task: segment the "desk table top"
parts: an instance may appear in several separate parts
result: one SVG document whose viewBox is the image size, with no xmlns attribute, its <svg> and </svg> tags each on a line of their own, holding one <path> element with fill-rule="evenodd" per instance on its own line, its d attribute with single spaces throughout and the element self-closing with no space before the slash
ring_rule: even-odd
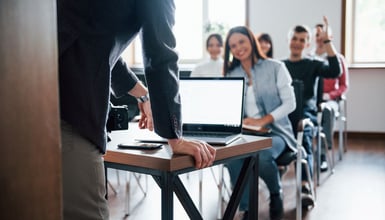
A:
<svg viewBox="0 0 385 220">
<path fill-rule="evenodd" d="M 118 144 L 124 142 L 133 141 L 136 137 L 144 135 L 152 135 L 150 131 L 139 129 L 137 124 L 130 124 L 129 130 L 114 131 L 109 135 L 111 139 L 107 146 L 107 151 L 103 158 L 107 162 L 117 163 L 125 165 L 135 166 L 152 169 L 156 169 L 164 171 L 174 171 L 194 167 L 194 160 L 192 156 L 186 155 L 177 155 L 172 153 L 171 147 L 165 144 L 160 149 L 152 150 L 121 149 L 117 147 Z M 272 143 L 271 138 L 265 137 L 246 135 L 242 135 L 242 136 L 227 146 L 213 146 L 217 149 L 215 161 L 223 160 L 229 158 L 253 153 L 271 147 Z"/>
</svg>

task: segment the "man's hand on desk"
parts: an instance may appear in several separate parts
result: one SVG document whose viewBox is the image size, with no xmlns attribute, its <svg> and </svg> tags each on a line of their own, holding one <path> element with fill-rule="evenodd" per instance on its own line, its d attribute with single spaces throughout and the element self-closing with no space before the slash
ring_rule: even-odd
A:
<svg viewBox="0 0 385 220">
<path fill-rule="evenodd" d="M 215 159 L 216 153 L 216 149 L 214 148 L 210 145 L 204 142 L 196 140 L 188 140 L 181 138 L 179 139 L 169 139 L 168 142 L 172 149 L 174 154 L 186 154 L 191 155 L 194 157 L 195 161 L 195 166 L 197 169 L 201 169 L 212 165 Z"/>
</svg>

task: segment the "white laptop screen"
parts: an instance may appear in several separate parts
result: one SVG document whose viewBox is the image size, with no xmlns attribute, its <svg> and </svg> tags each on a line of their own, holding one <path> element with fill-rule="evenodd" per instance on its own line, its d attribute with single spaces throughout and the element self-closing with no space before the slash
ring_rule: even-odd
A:
<svg viewBox="0 0 385 220">
<path fill-rule="evenodd" d="M 224 131 L 228 128 L 240 128 L 242 123 L 243 109 L 243 100 L 244 78 L 219 78 L 205 77 L 203 78 L 181 78 L 180 83 L 180 91 L 182 107 L 182 121 L 184 125 L 184 131 L 186 127 L 193 127 L 196 125 L 201 129 L 205 130 L 218 129 Z"/>
</svg>

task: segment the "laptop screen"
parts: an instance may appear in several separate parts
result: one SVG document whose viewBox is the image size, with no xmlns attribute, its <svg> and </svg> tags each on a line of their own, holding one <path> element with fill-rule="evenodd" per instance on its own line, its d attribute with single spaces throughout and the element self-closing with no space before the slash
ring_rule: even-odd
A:
<svg viewBox="0 0 385 220">
<path fill-rule="evenodd" d="M 237 133 L 241 133 L 243 110 L 244 78 L 227 78 L 205 77 L 196 77 L 192 78 L 180 78 L 180 90 L 182 109 L 182 113 L 183 131 L 211 131 Z"/>
</svg>

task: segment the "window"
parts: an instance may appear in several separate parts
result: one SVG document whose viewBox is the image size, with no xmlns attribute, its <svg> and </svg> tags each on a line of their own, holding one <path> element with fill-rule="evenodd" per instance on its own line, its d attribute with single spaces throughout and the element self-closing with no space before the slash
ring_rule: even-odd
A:
<svg viewBox="0 0 385 220">
<path fill-rule="evenodd" d="M 385 1 L 381 0 L 345 0 L 346 4 L 346 43 L 346 55 L 352 65 L 366 66 L 370 67 L 385 66 Z"/>
<path fill-rule="evenodd" d="M 246 24 L 246 0 L 196 0 L 192 1 L 180 0 L 174 0 L 176 8 L 175 15 L 176 22 L 174 28 L 174 32 L 177 42 L 176 50 L 178 51 L 180 59 L 180 63 L 189 64 L 196 63 L 207 56 L 205 45 L 206 37 L 214 31 L 221 33 L 224 38 L 228 29 L 234 26 Z M 130 64 L 142 64 L 142 57 L 140 40 L 137 38 L 134 42 L 122 55 L 126 62 Z"/>
</svg>

